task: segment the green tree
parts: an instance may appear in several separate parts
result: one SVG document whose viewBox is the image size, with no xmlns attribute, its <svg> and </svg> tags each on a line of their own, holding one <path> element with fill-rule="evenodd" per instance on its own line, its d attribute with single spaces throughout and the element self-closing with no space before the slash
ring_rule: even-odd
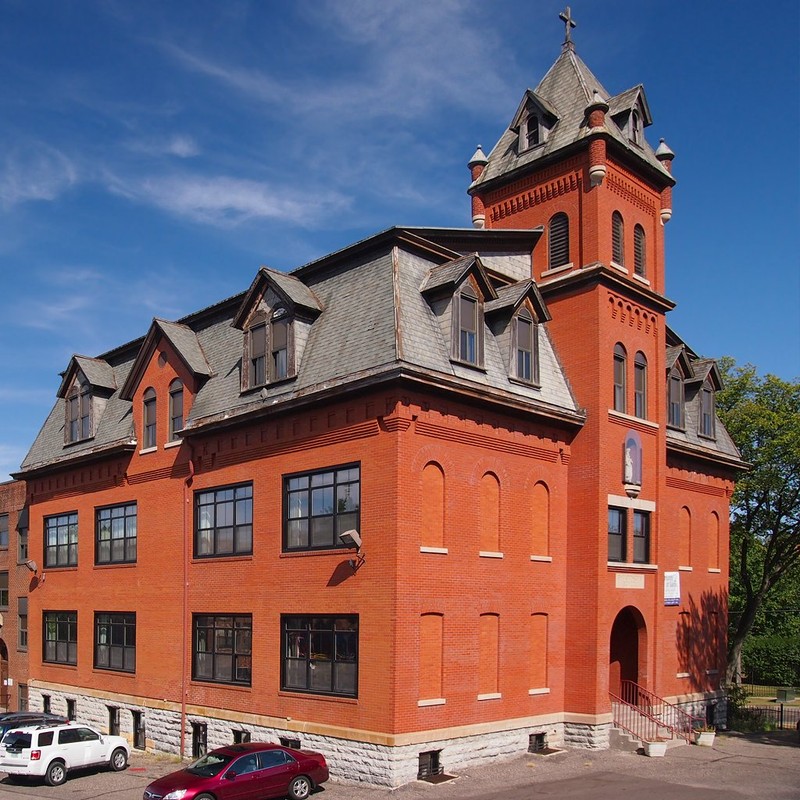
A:
<svg viewBox="0 0 800 800">
<path fill-rule="evenodd" d="M 738 682 L 743 644 L 756 623 L 766 624 L 765 614 L 777 592 L 788 597 L 797 596 L 785 586 L 800 575 L 800 417 L 800 382 L 783 380 L 773 375 L 758 376 L 754 367 L 748 365 L 741 367 L 726 357 L 719 362 L 726 388 L 718 394 L 717 405 L 720 416 L 750 469 L 739 477 L 731 505 L 731 571 L 730 594 L 731 625 L 729 635 L 727 683 Z"/>
</svg>

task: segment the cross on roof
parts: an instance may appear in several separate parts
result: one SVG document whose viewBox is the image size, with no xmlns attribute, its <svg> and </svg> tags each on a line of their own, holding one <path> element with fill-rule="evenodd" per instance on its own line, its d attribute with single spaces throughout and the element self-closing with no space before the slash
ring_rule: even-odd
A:
<svg viewBox="0 0 800 800">
<path fill-rule="evenodd" d="M 571 15 L 571 11 L 568 5 L 565 10 L 559 14 L 559 18 L 565 23 L 565 37 L 564 44 L 571 44 L 571 29 L 577 26 Z"/>
</svg>

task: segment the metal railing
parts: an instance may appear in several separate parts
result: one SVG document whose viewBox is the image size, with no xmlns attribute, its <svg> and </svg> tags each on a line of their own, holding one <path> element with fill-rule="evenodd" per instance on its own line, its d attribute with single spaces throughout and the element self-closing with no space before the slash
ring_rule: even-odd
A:
<svg viewBox="0 0 800 800">
<path fill-rule="evenodd" d="M 612 707 L 613 725 L 643 742 L 653 742 L 673 739 L 672 732 L 662 726 L 657 719 L 614 693 L 609 692 Z"/>
<path fill-rule="evenodd" d="M 622 680 L 620 684 L 620 693 L 619 700 L 624 704 L 623 708 L 635 710 L 648 720 L 654 720 L 657 724 L 656 736 L 660 739 L 671 739 L 678 736 L 691 744 L 696 729 L 704 725 L 705 720 L 691 715 L 682 709 L 668 702 L 632 681 Z M 625 714 L 631 713 L 626 710 Z"/>
</svg>

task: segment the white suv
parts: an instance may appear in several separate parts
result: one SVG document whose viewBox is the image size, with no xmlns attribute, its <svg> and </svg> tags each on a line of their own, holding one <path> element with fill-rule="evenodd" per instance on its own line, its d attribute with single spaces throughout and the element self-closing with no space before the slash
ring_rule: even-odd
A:
<svg viewBox="0 0 800 800">
<path fill-rule="evenodd" d="M 124 770 L 127 765 L 130 751 L 127 741 L 122 737 L 101 734 L 90 727 L 72 724 L 14 728 L 7 732 L 0 744 L 0 769 L 13 777 L 22 776 L 43 777 L 49 785 L 59 785 L 65 782 L 69 770 L 106 764 L 114 771 Z"/>
</svg>

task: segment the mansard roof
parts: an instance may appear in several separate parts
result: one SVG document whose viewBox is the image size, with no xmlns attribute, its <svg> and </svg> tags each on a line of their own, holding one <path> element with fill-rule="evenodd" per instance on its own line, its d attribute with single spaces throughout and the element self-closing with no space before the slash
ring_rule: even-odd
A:
<svg viewBox="0 0 800 800">
<path fill-rule="evenodd" d="M 588 135 L 586 108 L 595 101 L 595 91 L 618 113 L 632 107 L 641 98 L 644 124 L 649 125 L 652 120 L 643 88 L 638 86 L 613 97 L 572 48 L 566 46 L 534 91 L 528 89 L 512 122 L 491 151 L 482 174 L 473 182 L 470 191 L 487 188 L 497 180 L 549 163 L 558 155 L 581 145 Z M 519 152 L 517 130 L 521 111 L 529 98 L 545 103 L 557 120 L 542 144 Z M 658 159 L 649 144 L 643 139 L 640 145 L 633 144 L 610 112 L 606 115 L 605 134 L 611 142 L 643 166 L 663 184 L 672 185 L 674 180 Z"/>
<path fill-rule="evenodd" d="M 506 310 L 514 313 L 528 298 L 532 305 L 538 322 L 545 322 L 550 320 L 551 316 L 535 283 L 532 278 L 497 288 L 497 298 L 485 304 L 485 314 L 491 314 Z"/>
<path fill-rule="evenodd" d="M 511 304 L 526 296 L 541 304 L 534 286 L 516 286 L 524 258 L 530 275 L 530 248 L 541 232 L 489 231 L 482 238 L 472 229 L 431 229 L 427 240 L 425 228 L 393 228 L 285 274 L 261 269 L 250 290 L 175 322 L 155 320 L 146 336 L 100 357 L 112 368 L 115 385 L 128 390 L 113 392 L 92 439 L 64 446 L 64 399 L 59 399 L 22 465 L 21 475 L 124 446 L 132 450 L 136 443 L 132 420 L 131 388 L 157 334 L 167 335 L 194 371 L 203 374 L 183 427 L 186 436 L 336 396 L 382 382 L 400 380 L 530 414 L 556 424 L 577 427 L 585 420 L 561 367 L 545 325 L 538 325 L 541 386 L 522 385 L 509 380 L 507 355 L 487 324 L 485 328 L 484 370 L 478 371 L 453 361 L 439 318 L 420 288 L 434 275 L 440 288 L 471 271 L 487 284 L 487 299 L 500 295 Z M 267 384 L 257 392 L 242 391 L 241 374 L 244 334 L 232 324 L 240 319 L 249 299 L 264 287 L 258 281 L 267 281 L 310 311 L 307 321 L 307 340 L 293 380 Z M 492 260 L 491 276 L 482 266 L 483 258 Z"/>
<path fill-rule="evenodd" d="M 112 390 L 117 389 L 113 370 L 110 365 L 102 359 L 94 358 L 78 355 L 73 355 L 67 368 L 63 374 L 63 379 L 57 393 L 57 397 L 64 397 L 72 383 L 76 373 L 80 371 L 90 386 L 97 389 Z"/>
<path fill-rule="evenodd" d="M 120 391 L 120 397 L 124 400 L 131 400 L 138 384 L 154 352 L 159 339 L 163 337 L 168 341 L 193 375 L 199 378 L 208 378 L 211 374 L 211 369 L 195 332 L 186 325 L 155 318 L 152 323 L 125 382 Z"/>
</svg>

